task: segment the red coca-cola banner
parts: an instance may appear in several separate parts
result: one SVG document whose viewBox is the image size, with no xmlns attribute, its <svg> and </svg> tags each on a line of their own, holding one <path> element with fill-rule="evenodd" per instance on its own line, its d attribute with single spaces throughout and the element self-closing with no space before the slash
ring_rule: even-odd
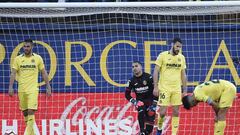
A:
<svg viewBox="0 0 240 135">
<path fill-rule="evenodd" d="M 47 97 L 43 94 L 40 94 L 39 99 L 39 108 L 36 114 L 36 121 L 35 130 L 37 135 L 60 135 L 64 134 L 69 135 L 95 135 L 93 134 L 102 135 L 130 135 L 138 133 L 138 123 L 135 108 L 129 103 L 126 100 L 123 93 L 58 93 L 51 96 L 53 97 Z M 213 135 L 214 113 L 208 105 L 201 103 L 190 111 L 187 111 L 181 108 L 180 113 L 180 121 L 179 134 L 182 135 Z M 0 126 L 1 134 L 12 131 L 20 135 L 24 135 L 25 126 L 21 112 L 18 108 L 18 101 L 17 96 L 10 98 L 5 94 L 1 94 L 2 103 L 0 105 L 0 117 L 1 121 Z M 240 131 L 240 106 L 239 108 L 240 100 L 236 99 L 232 107 L 227 114 L 227 120 L 226 135 L 239 135 Z M 171 135 L 171 109 L 169 109 L 165 122 L 164 134 Z"/>
</svg>

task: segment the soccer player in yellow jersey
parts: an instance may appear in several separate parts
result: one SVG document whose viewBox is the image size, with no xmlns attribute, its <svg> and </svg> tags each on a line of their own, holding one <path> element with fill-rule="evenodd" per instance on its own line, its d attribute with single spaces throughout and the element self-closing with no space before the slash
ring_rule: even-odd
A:
<svg viewBox="0 0 240 135">
<path fill-rule="evenodd" d="M 172 135 L 176 135 L 178 130 L 179 122 L 179 107 L 182 103 L 181 101 L 182 95 L 182 91 L 181 91 L 183 88 L 183 93 L 186 93 L 186 84 L 187 82 L 186 75 L 185 71 L 186 67 L 185 57 L 180 53 L 179 52 L 182 47 L 182 42 L 180 38 L 174 38 L 172 42 L 172 46 L 170 50 L 160 53 L 160 54 L 155 62 L 155 66 L 153 75 L 154 85 L 154 89 L 153 93 L 155 96 L 159 96 L 159 99 L 158 104 L 160 107 L 160 113 L 158 116 L 158 128 L 157 135 L 162 135 L 163 125 L 167 109 L 170 105 L 173 107 L 172 116 Z M 160 72 L 160 76 L 159 78 L 159 74 Z"/>
<path fill-rule="evenodd" d="M 194 89 L 193 94 L 193 95 L 184 96 L 182 99 L 183 104 L 185 109 L 189 109 L 194 106 L 195 106 L 200 102 L 205 102 L 212 106 L 215 112 L 215 120 L 214 131 L 214 135 L 224 135 L 224 131 L 226 126 L 226 114 L 228 110 L 232 105 L 233 101 L 236 96 L 236 88 L 231 82 L 224 80 L 212 80 L 199 85 Z"/>
<path fill-rule="evenodd" d="M 13 97 L 14 93 L 13 85 L 16 77 L 17 75 L 18 87 L 18 93 L 20 109 L 23 113 L 26 126 L 27 135 L 35 135 L 33 127 L 35 122 L 34 112 L 37 110 L 38 104 L 38 95 L 39 91 L 38 84 L 38 72 L 41 72 L 43 78 L 46 84 L 47 89 L 46 93 L 49 97 L 51 94 L 51 89 L 48 78 L 48 75 L 45 69 L 43 61 L 41 56 L 36 54 L 32 52 L 33 46 L 33 42 L 31 39 L 27 39 L 24 42 L 23 50 L 24 48 L 24 54 L 22 54 L 16 57 L 11 68 L 12 68 L 11 77 L 10 75 L 9 92 L 9 96 Z"/>
</svg>

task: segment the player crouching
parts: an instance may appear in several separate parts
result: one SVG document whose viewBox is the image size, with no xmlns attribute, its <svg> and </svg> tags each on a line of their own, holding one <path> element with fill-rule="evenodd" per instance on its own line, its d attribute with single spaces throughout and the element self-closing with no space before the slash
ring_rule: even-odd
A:
<svg viewBox="0 0 240 135">
<path fill-rule="evenodd" d="M 214 111 L 216 116 L 215 117 L 214 131 L 214 135 L 224 135 L 224 131 L 226 126 L 226 114 L 228 110 L 232 105 L 233 101 L 236 96 L 236 88 L 231 82 L 224 80 L 212 80 L 199 85 L 194 89 L 193 94 L 194 95 L 188 96 L 184 96 L 182 99 L 183 104 L 185 109 L 190 110 L 192 106 L 196 106 L 199 102 L 205 102 L 210 105 L 211 105 Z"/>
</svg>

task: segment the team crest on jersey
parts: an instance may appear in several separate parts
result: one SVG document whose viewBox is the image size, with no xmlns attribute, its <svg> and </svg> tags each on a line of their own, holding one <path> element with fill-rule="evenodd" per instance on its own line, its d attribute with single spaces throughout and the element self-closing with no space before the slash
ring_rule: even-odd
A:
<svg viewBox="0 0 240 135">
<path fill-rule="evenodd" d="M 178 61 L 181 62 L 181 58 L 178 58 Z"/>
<path fill-rule="evenodd" d="M 35 63 L 35 60 L 33 59 L 30 61 L 33 63 Z"/>
<path fill-rule="evenodd" d="M 128 80 L 127 85 L 128 87 L 131 81 L 129 80 Z"/>
<path fill-rule="evenodd" d="M 146 79 L 145 81 L 144 79 L 143 84 L 146 85 L 147 83 Z"/>
</svg>

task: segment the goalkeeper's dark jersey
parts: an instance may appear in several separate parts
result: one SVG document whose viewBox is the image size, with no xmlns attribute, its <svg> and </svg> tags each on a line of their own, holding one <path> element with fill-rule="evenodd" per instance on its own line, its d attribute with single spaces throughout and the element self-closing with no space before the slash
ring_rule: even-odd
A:
<svg viewBox="0 0 240 135">
<path fill-rule="evenodd" d="M 153 83 L 153 79 L 151 75 L 147 73 L 143 72 L 143 74 L 139 77 L 134 76 L 129 80 L 128 85 L 126 88 L 125 95 L 126 99 L 129 100 L 132 98 L 131 93 L 131 91 L 135 92 L 137 101 L 138 100 L 145 101 L 154 101 L 152 100 L 157 99 L 153 94 L 153 87 L 154 89 Z"/>
</svg>

